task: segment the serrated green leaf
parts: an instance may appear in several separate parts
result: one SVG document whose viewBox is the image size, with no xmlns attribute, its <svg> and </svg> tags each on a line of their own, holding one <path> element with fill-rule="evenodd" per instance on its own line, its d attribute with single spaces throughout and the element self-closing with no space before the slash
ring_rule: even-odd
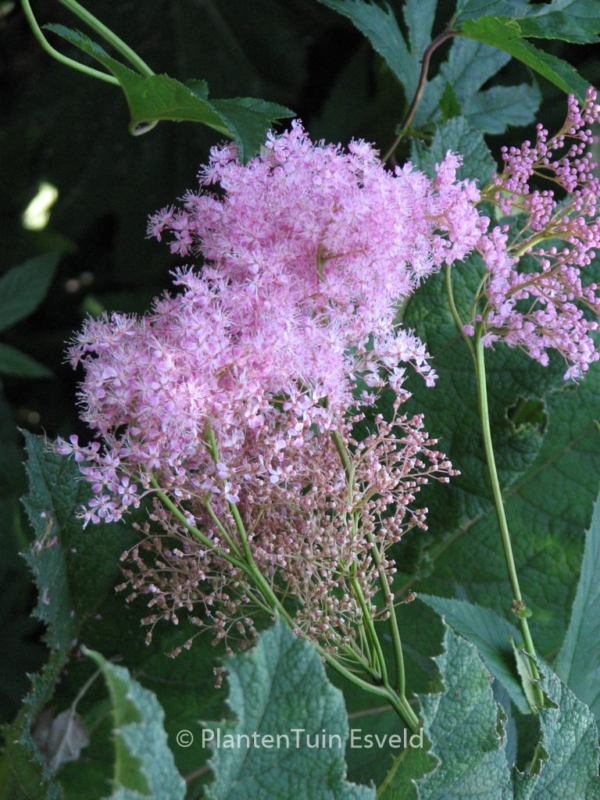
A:
<svg viewBox="0 0 600 800">
<path fill-rule="evenodd" d="M 563 800 L 582 800 L 596 796 L 600 787 L 598 771 L 600 753 L 598 745 L 598 729 L 590 709 L 571 692 L 547 666 L 538 664 L 541 677 L 540 684 L 545 695 L 550 701 L 539 713 L 543 753 L 533 773 L 516 773 L 514 799 L 519 800 L 546 800 L 550 797 L 559 797 Z"/>
<path fill-rule="evenodd" d="M 465 117 L 459 115 L 437 126 L 432 142 L 429 146 L 418 140 L 412 142 L 411 158 L 414 164 L 428 175 L 434 178 L 436 165 L 441 163 L 449 150 L 462 155 L 464 159 L 463 163 L 458 172 L 459 179 L 471 178 L 478 181 L 481 187 L 485 186 L 491 179 L 496 169 L 496 165 L 493 159 L 481 132 L 471 127 Z"/>
<path fill-rule="evenodd" d="M 230 100 L 210 101 L 206 98 L 207 90 L 205 82 L 187 85 L 166 75 L 142 76 L 111 57 L 98 45 L 82 34 L 59 25 L 49 25 L 48 28 L 85 52 L 100 63 L 117 78 L 125 94 L 131 115 L 130 131 L 134 133 L 142 131 L 159 121 L 191 121 L 201 123 L 223 134 L 235 138 L 241 161 L 246 161 L 255 154 L 264 142 L 267 131 L 275 120 L 295 115 L 292 111 L 280 105 L 250 98 L 235 98 Z"/>
<path fill-rule="evenodd" d="M 482 659 L 493 676 L 500 681 L 521 713 L 530 713 L 530 708 L 517 675 L 514 662 L 511 640 L 520 641 L 521 637 L 517 629 L 490 609 L 451 598 L 434 597 L 430 595 L 419 594 L 419 599 L 435 610 L 454 630 L 476 646 Z"/>
<path fill-rule="evenodd" d="M 55 686 L 65 662 L 65 653 L 56 650 L 51 656 L 49 661 L 39 673 L 33 677 L 30 691 L 25 698 L 20 712 L 11 725 L 2 728 L 5 744 L 2 753 L 7 760 L 9 772 L 7 779 L 8 797 L 29 800 L 65 800 L 63 790 L 52 775 L 31 735 L 31 729 L 37 717 L 51 700 Z"/>
<path fill-rule="evenodd" d="M 523 16 L 529 3 L 529 0 L 458 0 L 456 12 L 456 21 L 459 25 L 464 19 L 477 19 L 483 16 L 496 16 L 519 17 Z"/>
<path fill-rule="evenodd" d="M 374 797 L 374 790 L 345 782 L 344 746 L 348 737 L 348 724 L 341 692 L 328 682 L 322 662 L 311 645 L 297 637 L 280 620 L 273 628 L 260 635 L 257 646 L 251 653 L 227 658 L 229 693 L 228 703 L 238 722 L 206 723 L 207 730 L 212 732 L 212 741 L 208 743 L 213 752 L 211 763 L 215 779 L 206 790 L 207 797 L 213 800 L 288 800 L 292 797 L 302 800 L 366 800 Z M 259 746 L 248 747 L 254 736 Z M 324 737 L 324 746 L 314 747 Z M 312 750 L 306 743 L 313 743 Z"/>
<path fill-rule="evenodd" d="M 460 799 L 471 796 L 486 800 L 507 800 L 510 796 L 510 776 L 504 750 L 504 723 L 500 709 L 493 698 L 489 674 L 483 665 L 474 646 L 455 634 L 447 627 L 444 639 L 444 653 L 436 659 L 444 686 L 443 693 L 420 697 L 424 731 L 431 744 L 431 752 L 439 761 L 437 768 L 417 782 L 419 800 Z"/>
<path fill-rule="evenodd" d="M 72 639 L 77 638 L 93 649 L 102 649 L 111 657 L 117 657 L 131 670 L 143 674 L 145 682 L 157 695 L 168 716 L 165 724 L 172 742 L 178 766 L 186 773 L 196 772 L 207 759 L 202 749 L 177 747 L 176 733 L 183 728 L 193 729 L 203 714 L 221 714 L 224 697 L 214 690 L 213 670 L 220 656 L 219 650 L 212 645 L 210 636 L 198 638 L 191 651 L 184 651 L 175 661 L 165 656 L 199 631 L 183 619 L 178 627 L 167 624 L 156 626 L 151 647 L 143 644 L 146 632 L 138 622 L 147 613 L 144 601 L 128 605 L 123 594 L 114 593 L 115 582 L 121 583 L 119 556 L 139 538 L 127 525 L 99 525 L 83 530 L 75 515 L 80 505 L 86 503 L 90 494 L 89 484 L 81 478 L 77 464 L 57 454 L 41 438 L 25 433 L 30 458 L 27 465 L 31 487 L 26 505 L 37 533 L 37 541 L 29 556 L 38 575 L 40 596 L 52 602 L 39 604 L 49 626 L 47 637 L 50 643 L 65 642 L 67 646 L 55 651 L 60 655 L 60 669 L 68 656 Z M 70 800 L 84 800 L 102 795 L 112 768 L 113 749 L 108 740 L 109 732 L 104 725 L 95 735 L 83 758 L 62 768 L 60 779 Z M 59 707 L 68 706 L 90 676 L 90 666 L 86 659 L 72 658 L 52 701 Z M 25 742 L 17 752 L 24 765 L 33 757 L 41 758 L 27 731 L 17 726 L 13 738 Z M 24 767 L 15 767 L 13 779 L 18 789 L 27 777 Z M 50 700 L 54 684 L 48 679 L 48 692 L 43 704 Z M 104 700 L 93 713 L 102 717 Z"/>
<path fill-rule="evenodd" d="M 0 374 L 10 375 L 19 377 L 38 378 L 48 378 L 54 377 L 53 372 L 26 354 L 7 344 L 0 343 Z"/>
<path fill-rule="evenodd" d="M 422 125 L 431 119 L 436 120 L 440 117 L 438 106 L 447 84 L 451 86 L 461 106 L 469 102 L 482 86 L 504 66 L 509 62 L 511 56 L 494 47 L 456 36 L 452 42 L 448 58 L 442 65 L 438 75 L 426 85 L 423 97 L 415 117 L 415 125 Z"/>
<path fill-rule="evenodd" d="M 485 91 L 479 92 L 464 101 L 462 110 L 472 126 L 490 134 L 500 134 L 505 132 L 508 126 L 525 126 L 534 121 L 541 101 L 541 92 L 536 84 L 523 84 L 515 86 L 495 86 Z"/>
<path fill-rule="evenodd" d="M 154 693 L 144 688 L 132 678 L 128 670 L 106 661 L 99 652 L 85 650 L 86 654 L 96 662 L 102 672 L 110 692 L 114 725 L 113 732 L 116 756 L 113 789 L 110 800 L 128 800 L 132 798 L 147 797 L 153 800 L 182 800 L 185 796 L 185 783 L 177 771 L 164 728 L 164 713 Z"/>
<path fill-rule="evenodd" d="M 0 331 L 4 330 L 32 313 L 42 301 L 46 295 L 62 253 L 55 251 L 51 251 L 13 267 L 0 278 Z"/>
<path fill-rule="evenodd" d="M 588 705 L 598 720 L 600 716 L 600 582 L 598 578 L 600 571 L 600 497 L 595 504 L 591 525 L 586 536 L 586 541 L 577 592 L 573 605 L 568 629 L 554 667 L 557 674 L 581 701 Z"/>
<path fill-rule="evenodd" d="M 482 16 L 509 17 L 516 19 L 521 29 L 523 36 L 550 39 L 557 39 L 579 44 L 592 43 L 598 41 L 597 35 L 600 31 L 600 8 L 595 0 L 554 0 L 550 3 L 529 5 L 512 3 L 501 0 L 490 2 L 477 0 L 466 5 L 462 10 L 457 20 L 459 24 L 465 19 L 477 19 Z"/>
<path fill-rule="evenodd" d="M 90 534 L 83 531 L 74 514 L 89 495 L 89 487 L 80 478 L 77 465 L 53 451 L 46 440 L 23 431 L 28 456 L 27 469 L 30 485 L 29 494 L 23 501 L 36 538 L 25 557 L 35 579 L 39 598 L 34 614 L 47 625 L 45 639 L 51 649 L 50 663 L 32 679 L 32 688 L 21 713 L 9 729 L 10 742 L 7 746 L 11 775 L 17 797 L 46 799 L 46 786 L 49 798 L 63 798 L 62 789 L 50 776 L 41 754 L 31 735 L 31 728 L 37 716 L 51 700 L 57 680 L 80 633 L 82 625 L 94 615 L 100 603 L 112 588 L 119 571 L 118 556 L 132 541 L 131 532 L 124 526 L 104 526 Z"/>
<path fill-rule="evenodd" d="M 463 36 L 493 46 L 519 60 L 540 74 L 566 93 L 573 93 L 581 103 L 585 98 L 588 84 L 571 65 L 561 59 L 535 47 L 523 38 L 525 34 L 519 23 L 515 20 L 507 17 L 482 16 L 475 20 L 466 19 L 461 23 L 458 33 Z"/>
<path fill-rule="evenodd" d="M 461 115 L 461 105 L 451 84 L 447 82 L 439 103 L 439 108 L 443 122 Z"/>
<path fill-rule="evenodd" d="M 416 91 L 419 75 L 419 60 L 410 53 L 392 9 L 386 4 L 385 8 L 364 0 L 318 0 L 324 5 L 351 20 L 357 29 L 368 39 L 375 51 L 380 54 L 405 89 L 407 97 L 412 97 Z"/>
<path fill-rule="evenodd" d="M 23 503 L 37 537 L 25 558 L 34 575 L 39 593 L 39 600 L 35 614 L 48 625 L 46 640 L 50 647 L 68 650 L 78 633 L 78 628 L 85 619 L 95 613 L 100 602 L 106 597 L 119 573 L 118 556 L 136 539 L 131 530 L 124 525 L 104 525 L 94 528 L 93 532 L 84 532 L 76 514 L 89 497 L 89 486 L 82 480 L 76 463 L 56 453 L 45 439 L 24 431 L 28 458 L 27 467 L 30 486 L 29 493 Z"/>
<path fill-rule="evenodd" d="M 410 48 L 412 53 L 416 56 L 421 57 L 431 41 L 432 30 L 437 4 L 437 0 L 407 0 L 403 8 L 403 14 L 409 32 Z"/>
<path fill-rule="evenodd" d="M 57 457 L 50 462 L 45 457 L 46 440 L 24 432 L 28 457 L 27 468 L 30 484 L 29 494 L 23 502 L 36 536 L 34 543 L 24 557 L 33 574 L 38 589 L 39 599 L 34 614 L 47 625 L 46 640 L 50 647 L 68 651 L 77 635 L 77 624 L 70 595 L 66 553 L 63 542 L 59 541 L 61 512 L 56 507 L 57 502 L 71 513 L 75 510 L 77 489 L 74 483 L 72 466 L 67 459 Z M 60 498 L 56 488 L 60 486 Z"/>
</svg>

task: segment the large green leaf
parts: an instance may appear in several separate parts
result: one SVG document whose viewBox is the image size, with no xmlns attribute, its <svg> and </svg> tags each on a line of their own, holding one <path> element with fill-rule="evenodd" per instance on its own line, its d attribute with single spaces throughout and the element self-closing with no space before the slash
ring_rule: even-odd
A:
<svg viewBox="0 0 600 800">
<path fill-rule="evenodd" d="M 439 73 L 427 84 L 415 118 L 416 125 L 421 125 L 431 120 L 436 121 L 440 119 L 440 103 L 447 86 L 451 87 L 460 106 L 461 112 L 466 118 L 471 127 L 490 133 L 501 133 L 510 125 L 524 125 L 533 121 L 540 101 L 539 91 L 535 85 L 523 84 L 519 86 L 495 87 L 482 91 L 482 86 L 510 61 L 510 54 L 482 42 L 459 37 L 453 40 L 447 60 L 441 65 Z"/>
<path fill-rule="evenodd" d="M 588 84 L 569 63 L 534 46 L 523 37 L 527 35 L 516 20 L 506 17 L 482 16 L 475 20 L 465 19 L 458 27 L 458 34 L 492 46 L 509 54 L 537 72 L 566 93 L 573 93 L 581 103 L 585 99 Z"/>
<path fill-rule="evenodd" d="M 4 330 L 32 313 L 44 299 L 56 270 L 61 254 L 55 251 L 38 256 L 12 268 L 0 278 L 0 331 Z"/>
<path fill-rule="evenodd" d="M 93 617 L 118 574 L 118 555 L 131 540 L 131 532 L 123 526 L 102 526 L 97 539 L 83 535 L 80 522 L 74 517 L 78 507 L 88 496 L 89 488 L 78 479 L 78 466 L 53 452 L 45 440 L 24 432 L 28 456 L 29 494 L 23 501 L 36 538 L 25 557 L 35 579 L 39 599 L 34 614 L 47 625 L 45 639 L 51 649 L 50 661 L 32 681 L 32 687 L 24 702 L 23 710 L 6 733 L 6 751 L 11 773 L 11 783 L 18 798 L 22 791 L 26 797 L 52 798 L 62 796 L 62 789 L 52 778 L 31 732 L 37 717 L 52 700 L 57 680 L 78 638 L 83 622 Z"/>
<path fill-rule="evenodd" d="M 480 656 L 493 676 L 500 681 L 521 713 L 530 713 L 530 708 L 518 677 L 515 664 L 512 643 L 521 641 L 521 635 L 514 626 L 491 610 L 456 599 L 436 597 L 420 593 L 419 599 L 435 610 L 458 633 L 477 646 Z"/>
<path fill-rule="evenodd" d="M 130 131 L 139 132 L 159 121 L 191 121 L 201 123 L 235 139 L 241 160 L 245 161 L 257 152 L 265 140 L 267 131 L 275 120 L 294 115 L 292 111 L 280 105 L 251 98 L 239 98 L 228 100 L 208 101 L 206 83 L 199 91 L 197 82 L 188 86 L 166 75 L 142 76 L 109 56 L 103 48 L 79 32 L 57 25 L 50 25 L 50 29 L 81 49 L 108 69 L 118 80 L 126 96 L 131 116 Z"/>
<path fill-rule="evenodd" d="M 133 800 L 140 797 L 147 797 L 153 800 L 182 800 L 185 795 L 185 784 L 175 767 L 173 755 L 169 749 L 163 723 L 164 713 L 154 694 L 132 679 L 128 670 L 107 661 L 98 652 L 87 650 L 86 654 L 100 667 L 110 692 L 113 720 L 113 737 L 116 755 L 111 800 Z"/>
<path fill-rule="evenodd" d="M 565 638 L 555 664 L 556 673 L 567 685 L 580 700 L 587 704 L 598 719 L 600 715 L 600 582 L 598 578 L 600 571 L 600 498 L 595 504 L 591 525 L 587 533 L 584 553 L 577 592 L 572 608 L 570 621 Z"/>
<path fill-rule="evenodd" d="M 593 715 L 588 707 L 583 703 L 546 667 L 538 665 L 541 675 L 540 685 L 549 701 L 539 712 L 541 735 L 541 756 L 533 771 L 526 774 L 515 773 L 514 800 L 546 800 L 550 797 L 559 797 L 563 800 L 593 800 L 600 793 L 598 731 Z"/>
<path fill-rule="evenodd" d="M 322 662 L 311 645 L 297 637 L 281 621 L 260 636 L 256 648 L 250 653 L 228 658 L 229 705 L 238 722 L 207 723 L 203 739 L 213 751 L 211 762 L 215 780 L 207 789 L 207 796 L 213 800 L 287 800 L 292 797 L 302 800 L 366 800 L 374 797 L 374 790 L 345 782 L 344 746 L 348 737 L 348 724 L 342 694 L 328 682 Z"/>
<path fill-rule="evenodd" d="M 528 772 L 509 771 L 503 713 L 494 700 L 488 674 L 474 646 L 447 628 L 444 637 L 444 652 L 436 660 L 444 684 L 441 692 L 420 697 L 423 729 L 429 743 L 429 752 L 439 762 L 433 770 L 426 765 L 421 754 L 414 755 L 404 752 L 397 761 L 382 787 L 381 800 L 462 800 L 473 797 L 483 800 L 548 800 L 551 796 L 567 800 L 596 800 L 600 785 L 598 774 L 599 753 L 597 728 L 591 711 L 544 665 L 538 664 L 541 675 L 540 685 L 547 699 L 545 706 L 539 710 L 541 739 L 535 753 L 526 754 L 530 765 Z"/>
<path fill-rule="evenodd" d="M 46 640 L 54 648 L 51 665 L 37 676 L 22 713 L 6 733 L 10 745 L 5 756 L 11 772 L 10 782 L 18 798 L 30 785 L 41 786 L 52 780 L 30 731 L 39 714 L 50 704 L 68 708 L 87 682 L 93 670 L 89 661 L 78 657 L 75 640 L 122 662 L 136 678 L 156 695 L 167 716 L 165 725 L 179 770 L 190 777 L 195 797 L 207 775 L 201 768 L 208 755 L 202 749 L 179 746 L 177 736 L 180 730 L 198 730 L 198 720 L 209 714 L 220 715 L 225 697 L 214 688 L 213 670 L 221 654 L 212 644 L 210 634 L 196 640 L 194 646 L 173 660 L 166 655 L 181 647 L 199 631 L 183 618 L 178 627 L 165 623 L 156 627 L 151 645 L 145 645 L 146 630 L 140 627 L 140 620 L 147 612 L 144 601 L 128 604 L 123 594 L 114 594 L 115 585 L 122 582 L 119 556 L 139 538 L 129 525 L 99 525 L 83 530 L 75 512 L 89 497 L 89 485 L 81 479 L 76 463 L 57 455 L 43 439 L 26 434 L 30 492 L 25 504 L 38 537 L 26 557 L 38 584 L 40 600 L 37 614 L 48 624 Z M 80 759 L 64 765 L 53 791 L 66 793 L 70 800 L 82 800 L 101 796 L 113 771 L 114 752 L 110 744 L 110 728 L 106 722 L 108 709 L 97 689 L 91 689 L 79 703 L 80 713 L 91 734 L 91 743 Z M 68 659 L 68 669 L 62 673 L 60 683 L 55 682 Z"/>
<path fill-rule="evenodd" d="M 444 653 L 436 659 L 444 684 L 443 693 L 421 697 L 421 712 L 425 734 L 431 743 L 431 752 L 439 761 L 437 768 L 417 782 L 419 800 L 451 800 L 474 796 L 483 800 L 507 800 L 510 796 L 510 775 L 504 751 L 504 727 L 500 710 L 493 697 L 488 674 L 479 657 L 475 647 L 447 629 L 444 642 Z"/>
<path fill-rule="evenodd" d="M 89 496 L 89 487 L 81 478 L 77 465 L 53 451 L 51 444 L 42 438 L 24 432 L 28 457 L 27 467 L 31 490 L 23 502 L 37 537 L 25 558 L 35 578 L 40 599 L 35 613 L 47 626 L 46 641 L 50 647 L 68 651 L 72 646 L 83 623 L 97 612 L 99 606 L 112 588 L 119 573 L 119 556 L 136 538 L 131 529 L 124 525 L 101 525 L 92 532 L 84 532 L 76 515 Z"/>
<path fill-rule="evenodd" d="M 598 42 L 597 35 L 600 31 L 600 8 L 595 0 L 553 0 L 549 3 L 541 4 L 516 4 L 501 0 L 490 2 L 486 0 L 472 0 L 463 6 L 457 18 L 458 24 L 467 19 L 478 19 L 483 16 L 498 17 L 510 17 L 517 20 L 523 36 L 550 39 L 557 39 L 581 44 Z"/>
</svg>

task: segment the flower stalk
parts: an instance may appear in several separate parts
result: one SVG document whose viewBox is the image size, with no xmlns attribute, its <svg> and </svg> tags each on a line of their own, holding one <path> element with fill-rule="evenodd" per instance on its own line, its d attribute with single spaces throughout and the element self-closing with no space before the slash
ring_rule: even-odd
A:
<svg viewBox="0 0 600 800">
<path fill-rule="evenodd" d="M 475 363 L 478 403 L 485 456 L 492 488 L 493 497 L 513 599 L 513 610 L 518 618 L 525 651 L 530 658 L 529 665 L 534 682 L 537 705 L 543 708 L 544 698 L 539 683 L 539 673 L 535 662 L 536 653 L 527 618 L 528 611 L 521 592 L 504 505 L 495 459 L 489 415 L 484 347 L 481 325 L 475 334 Z"/>
</svg>

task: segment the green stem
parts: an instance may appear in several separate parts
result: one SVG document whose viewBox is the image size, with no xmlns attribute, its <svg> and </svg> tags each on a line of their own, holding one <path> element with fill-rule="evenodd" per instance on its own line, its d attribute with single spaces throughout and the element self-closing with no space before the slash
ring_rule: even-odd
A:
<svg viewBox="0 0 600 800">
<path fill-rule="evenodd" d="M 526 606 L 523 600 L 520 588 L 505 511 L 496 465 L 490 426 L 482 326 L 480 324 L 476 330 L 475 341 L 475 362 L 478 400 L 484 446 L 485 455 L 492 487 L 493 495 L 511 588 L 523 638 L 525 650 L 530 657 L 530 664 L 532 675 L 535 681 L 536 696 L 540 707 L 544 705 L 543 694 L 539 685 L 539 674 L 535 662 L 536 652 L 525 614 Z"/>
<path fill-rule="evenodd" d="M 370 667 L 359 659 L 360 665 L 375 682 L 371 683 L 357 675 L 342 664 L 338 658 L 315 643 L 316 649 L 324 660 L 341 675 L 358 687 L 387 700 L 405 723 L 414 733 L 420 730 L 419 719 L 404 696 L 399 696 L 388 683 L 384 659 L 380 644 L 374 629 L 372 618 L 358 582 L 354 580 L 358 597 L 377 656 L 380 666 L 380 674 L 374 673 Z M 266 609 L 281 617 L 294 632 L 297 627 L 272 587 L 259 570 L 255 563 L 245 527 L 237 506 L 233 503 L 229 503 L 229 509 L 234 521 L 242 545 L 243 555 L 235 548 L 241 560 L 222 552 L 218 554 L 230 563 L 239 568 L 249 577 L 264 599 Z M 172 500 L 160 489 L 155 478 L 151 475 L 151 483 L 158 498 L 190 532 L 204 544 L 214 550 L 214 544 L 203 534 L 188 522 L 185 516 Z M 207 442 L 212 458 L 218 463 L 218 446 L 212 428 L 207 426 Z M 223 533 L 224 527 L 219 521 L 218 529 Z M 350 653 L 357 661 L 357 653 Z M 346 451 L 346 459 L 350 465 L 350 461 Z"/>
<path fill-rule="evenodd" d="M 445 283 L 450 309 L 454 322 L 473 358 L 475 358 L 475 352 L 471 340 L 464 332 L 464 324 L 461 318 L 455 303 L 453 292 L 451 272 L 452 268 L 450 264 L 447 264 L 445 270 Z"/>
<path fill-rule="evenodd" d="M 240 559 L 243 557 L 236 544 L 231 538 L 227 530 L 213 509 L 210 500 L 206 500 L 204 504 L 212 520 L 230 549 L 232 550 L 236 557 Z"/>
<path fill-rule="evenodd" d="M 222 549 L 215 547 L 215 543 L 208 538 L 198 529 L 189 523 L 185 516 L 177 506 L 160 488 L 154 476 L 150 476 L 150 481 L 152 486 L 155 491 L 155 495 L 161 502 L 185 528 L 209 550 L 219 550 L 219 556 L 229 563 L 249 574 L 244 562 L 239 559 L 224 552 Z"/>
<path fill-rule="evenodd" d="M 381 667 L 382 679 L 385 687 L 395 699 L 398 707 L 394 706 L 400 715 L 413 731 L 419 731 L 419 720 L 412 710 L 406 698 L 406 685 L 403 652 L 401 638 L 394 607 L 393 598 L 385 572 L 382 567 L 382 561 L 381 556 L 371 534 L 367 534 L 367 539 L 370 543 L 372 556 L 378 571 L 379 582 L 386 606 L 389 612 L 388 622 L 392 641 L 396 671 L 396 691 L 389 686 L 383 653 L 373 622 L 371 615 L 358 582 L 353 579 L 353 587 L 360 604 L 367 629 Z M 343 439 L 338 432 L 333 432 L 332 437 L 347 477 L 351 500 L 355 472 L 353 464 Z M 403 713 L 398 710 L 401 706 Z"/>
<path fill-rule="evenodd" d="M 105 25 L 75 0 L 60 0 L 58 1 L 78 17 L 107 42 L 139 71 L 139 73 L 147 77 L 153 76 L 154 72 L 130 47 Z"/>
<path fill-rule="evenodd" d="M 80 63 L 64 55 L 54 48 L 47 40 L 37 22 L 30 5 L 29 0 L 21 0 L 22 7 L 27 20 L 34 35 L 44 51 L 57 61 L 67 66 L 83 73 L 89 76 L 117 86 L 120 84 L 114 76 L 87 66 Z"/>
<path fill-rule="evenodd" d="M 400 698 L 388 684 L 385 669 L 385 663 L 378 638 L 374 629 L 369 628 L 381 667 L 381 678 L 383 685 L 372 684 L 353 673 L 348 669 L 333 655 L 327 652 L 316 643 L 317 650 L 327 663 L 341 675 L 357 686 L 371 693 L 385 698 L 413 732 L 418 732 L 420 725 L 419 719 L 404 696 Z M 252 573 L 252 578 L 261 593 L 272 609 L 284 619 L 291 629 L 295 630 L 296 626 L 287 611 L 277 597 L 273 589 L 265 579 L 256 566 L 252 554 L 243 522 L 236 506 L 231 504 L 230 509 L 234 517 L 243 546 L 247 564 Z M 357 593 L 366 620 L 373 626 L 371 617 L 359 586 Z"/>
<path fill-rule="evenodd" d="M 398 623 L 395 612 L 393 597 L 385 572 L 381 566 L 382 562 L 381 556 L 370 532 L 366 537 L 371 545 L 371 550 L 372 556 L 378 571 L 380 585 L 386 606 L 389 611 L 388 624 L 389 624 L 396 667 L 396 671 L 397 691 L 402 698 L 405 698 L 406 690 L 405 670 L 404 666 L 403 651 Z"/>
<path fill-rule="evenodd" d="M 384 684 L 388 684 L 387 670 L 385 660 L 379 639 L 373 623 L 373 619 L 358 580 L 354 576 L 350 580 L 354 593 L 361 609 L 363 619 L 362 621 L 365 626 L 370 639 L 375 651 L 381 679 Z"/>
</svg>

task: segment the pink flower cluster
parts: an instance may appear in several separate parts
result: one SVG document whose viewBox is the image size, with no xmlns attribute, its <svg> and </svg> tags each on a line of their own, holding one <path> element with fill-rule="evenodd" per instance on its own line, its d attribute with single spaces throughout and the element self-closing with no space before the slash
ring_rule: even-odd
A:
<svg viewBox="0 0 600 800">
<path fill-rule="evenodd" d="M 411 364 L 431 385 L 435 378 L 422 341 L 396 323 L 398 306 L 430 273 L 465 256 L 478 244 L 489 222 L 474 207 L 480 196 L 473 183 L 455 179 L 460 160 L 449 153 L 432 180 L 410 166 L 387 172 L 371 145 L 353 141 L 346 152 L 336 146 L 312 143 L 298 122 L 286 133 L 270 136 L 262 153 L 245 165 L 239 164 L 234 146 L 216 148 L 200 174 L 201 190 L 185 196 L 182 207 L 170 207 L 151 217 L 149 231 L 158 238 L 168 234 L 172 251 L 184 256 L 203 256 L 202 270 L 180 269 L 175 275 L 176 294 L 159 299 L 145 318 L 116 315 L 86 322 L 70 351 L 72 365 L 82 364 L 86 373 L 80 390 L 82 416 L 96 434 L 94 443 L 81 447 L 75 438 L 59 444 L 60 452 L 76 457 L 94 495 L 84 514 L 86 522 L 115 521 L 157 485 L 175 503 L 191 527 L 199 527 L 216 547 L 209 553 L 170 512 L 156 503 L 153 514 L 163 534 L 146 533 L 152 547 L 162 552 L 161 535 L 187 542 L 158 559 L 162 566 L 145 567 L 130 579 L 137 592 L 143 585 L 162 615 L 173 620 L 177 610 L 203 602 L 216 627 L 226 628 L 234 620 L 251 629 L 235 612 L 254 591 L 219 555 L 219 548 L 242 546 L 235 526 L 244 523 L 256 561 L 268 576 L 277 573 L 299 604 L 298 625 L 309 632 L 337 629 L 341 641 L 348 635 L 349 618 L 362 612 L 344 586 L 352 570 L 365 598 L 372 598 L 377 570 L 365 532 L 371 532 L 381 547 L 384 571 L 394 570 L 384 551 L 410 525 L 424 525 L 424 514 L 409 508 L 420 486 L 430 475 L 444 480 L 452 468 L 422 429 L 422 420 L 402 417 L 404 364 Z M 392 419 L 376 418 L 371 436 L 360 443 L 352 437 L 361 406 L 370 407 L 385 386 L 398 395 Z M 354 461 L 352 485 L 331 437 L 335 432 Z"/>
<path fill-rule="evenodd" d="M 170 490 L 216 491 L 229 458 L 243 449 L 248 436 L 270 436 L 265 455 L 252 454 L 248 468 L 239 467 L 226 484 L 230 499 L 237 499 L 239 484 L 246 472 L 270 474 L 272 454 L 291 443 L 300 446 L 315 430 L 328 430 L 355 402 L 372 402 L 373 393 L 388 383 L 398 390 L 403 380 L 402 362 L 411 364 L 432 384 L 435 377 L 420 339 L 395 323 L 398 304 L 444 263 L 463 258 L 479 240 L 487 223 L 473 207 L 479 196 L 473 183 L 455 181 L 459 159 L 449 154 L 434 181 L 409 166 L 388 173 L 369 144 L 352 142 L 347 153 L 332 145 L 313 145 L 298 123 L 288 133 L 270 137 L 264 152 L 244 167 L 237 161 L 233 145 L 212 150 L 210 165 L 201 172 L 203 186 L 219 182 L 225 195 L 188 193 L 182 209 L 169 208 L 152 217 L 149 228 L 157 236 L 171 230 L 174 251 L 205 256 L 201 275 L 184 268 L 176 273 L 174 283 L 183 291 L 156 301 L 153 313 L 139 319 L 122 315 L 87 320 L 69 353 L 74 366 L 82 362 L 86 372 L 81 388 L 82 417 L 96 433 L 99 441 L 85 448 L 63 443 L 64 453 L 76 452 L 98 499 L 87 514 L 90 521 L 115 521 L 148 485 L 148 473 L 161 474 L 161 485 Z M 205 442 L 207 422 L 213 427 L 221 452 L 221 473 L 214 476 Z M 358 379 L 363 393 L 356 397 Z"/>
<path fill-rule="evenodd" d="M 591 88 L 581 110 L 573 97 L 569 98 L 568 116 L 560 132 L 549 139 L 547 130 L 538 124 L 538 138 L 534 147 L 528 140 L 520 148 L 503 149 L 504 172 L 496 177 L 488 199 L 494 199 L 505 214 L 524 213 L 525 224 L 517 217 L 516 227 L 497 228 L 482 240 L 479 249 L 483 256 L 489 273 L 485 288 L 486 308 L 477 320 L 485 326 L 485 342 L 489 345 L 502 338 L 509 346 L 521 347 L 544 366 L 549 362 L 548 350 L 557 350 L 569 364 L 564 379 L 581 377 L 599 356 L 595 336 L 600 305 L 599 287 L 592 281 L 585 285 L 581 272 L 591 263 L 600 244 L 600 221 L 598 217 L 600 181 L 594 174 L 595 165 L 586 147 L 593 141 L 590 126 L 600 119 L 600 107 L 596 102 L 596 92 Z M 531 188 L 533 178 L 552 180 L 567 198 L 556 198 L 552 190 Z M 475 326 L 469 325 L 465 332 L 473 334 Z"/>
</svg>

